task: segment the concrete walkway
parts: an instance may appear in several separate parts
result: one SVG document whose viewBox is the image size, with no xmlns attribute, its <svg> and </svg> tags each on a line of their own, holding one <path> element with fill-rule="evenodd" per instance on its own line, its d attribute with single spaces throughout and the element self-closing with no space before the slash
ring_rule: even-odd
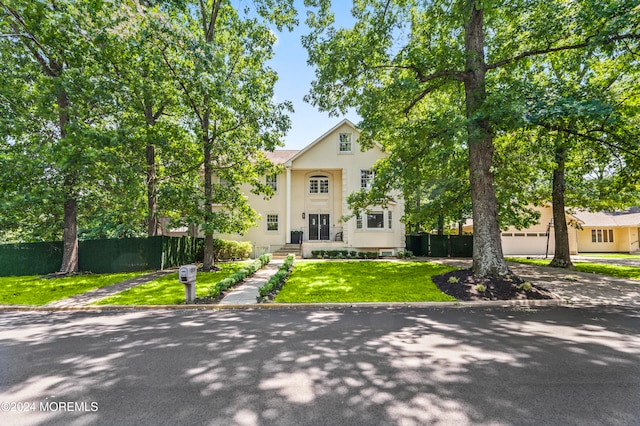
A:
<svg viewBox="0 0 640 426">
<path fill-rule="evenodd" d="M 547 289 L 569 304 L 576 305 L 591 305 L 596 304 L 640 306 L 640 281 L 546 267 L 508 262 L 510 269 L 521 278 Z M 102 299 L 174 272 L 176 268 L 152 273 L 47 304 L 41 308 L 81 308 Z M 284 261 L 280 260 L 273 260 L 227 294 L 219 304 L 228 307 L 250 305 L 256 305 L 259 294 L 258 288 L 266 283 L 277 271 Z M 472 259 L 430 258 L 419 259 L 431 261 L 462 268 L 471 268 Z M 183 305 L 197 307 L 203 305 Z"/>
<path fill-rule="evenodd" d="M 149 274 L 143 275 L 137 277 L 83 293 L 67 298 L 52 302 L 44 306 L 44 308 L 61 308 L 83 306 L 89 305 L 100 300 L 145 283 L 172 273 L 176 272 L 178 269 L 170 269 L 166 270 L 158 271 Z"/>
<path fill-rule="evenodd" d="M 111 285 L 93 290 L 67 298 L 52 302 L 42 307 L 44 308 L 66 308 L 87 306 L 100 300 L 114 295 L 121 292 L 177 271 L 177 269 L 170 269 L 147 274 Z M 262 285 L 266 284 L 284 262 L 284 260 L 273 260 L 253 275 L 245 280 L 242 284 L 235 288 L 224 297 L 220 303 L 222 305 L 246 305 L 257 304 L 258 290 Z"/>
<path fill-rule="evenodd" d="M 245 280 L 241 285 L 235 288 L 222 299 L 220 303 L 222 305 L 246 305 L 257 304 L 257 298 L 259 294 L 258 288 L 267 283 L 269 279 L 273 276 L 284 262 L 284 260 L 271 260 L 266 266 L 258 271 L 253 275 Z"/>
</svg>

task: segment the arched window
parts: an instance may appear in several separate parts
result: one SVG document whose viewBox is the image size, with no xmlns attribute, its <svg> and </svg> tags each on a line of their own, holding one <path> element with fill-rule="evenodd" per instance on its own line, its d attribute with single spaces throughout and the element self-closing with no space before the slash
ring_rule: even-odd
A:
<svg viewBox="0 0 640 426">
<path fill-rule="evenodd" d="M 309 183 L 309 193 L 314 194 L 329 194 L 329 180 L 327 176 L 321 175 L 310 176 Z"/>
</svg>

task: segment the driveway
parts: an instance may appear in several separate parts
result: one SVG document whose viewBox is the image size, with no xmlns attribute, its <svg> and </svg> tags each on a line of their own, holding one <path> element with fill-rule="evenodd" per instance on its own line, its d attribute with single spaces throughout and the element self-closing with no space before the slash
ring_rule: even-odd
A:
<svg viewBox="0 0 640 426">
<path fill-rule="evenodd" d="M 603 304 L 640 306 L 640 281 L 624 279 L 582 272 L 509 262 L 510 269 L 519 276 L 524 279 L 547 289 L 563 299 L 573 304 Z M 438 258 L 434 261 L 462 268 L 470 268 L 472 264 L 472 259 L 452 259 Z"/>
</svg>

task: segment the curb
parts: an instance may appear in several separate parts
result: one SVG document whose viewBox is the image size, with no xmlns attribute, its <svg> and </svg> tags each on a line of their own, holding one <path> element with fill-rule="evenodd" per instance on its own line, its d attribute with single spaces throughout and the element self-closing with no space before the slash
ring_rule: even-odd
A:
<svg viewBox="0 0 640 426">
<path fill-rule="evenodd" d="M 554 306 L 573 306 L 577 304 L 564 300 L 548 299 L 546 300 L 515 300 L 493 301 L 451 302 L 369 302 L 347 303 L 263 303 L 235 305 L 231 304 L 224 305 L 218 304 L 160 305 L 118 305 L 84 306 L 51 307 L 39 306 L 0 306 L 0 312 L 24 311 L 47 312 L 70 311 L 87 311 L 94 312 L 132 310 L 146 311 L 159 310 L 273 310 L 312 309 L 337 309 L 360 308 L 380 308 L 384 309 L 405 308 L 419 308 L 434 309 L 443 308 L 448 309 L 481 308 L 506 308 L 510 307 L 523 308 Z"/>
</svg>

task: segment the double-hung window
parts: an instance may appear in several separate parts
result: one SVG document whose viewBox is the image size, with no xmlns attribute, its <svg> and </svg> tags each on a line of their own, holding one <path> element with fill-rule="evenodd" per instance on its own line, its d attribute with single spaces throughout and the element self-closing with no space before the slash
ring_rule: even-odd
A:
<svg viewBox="0 0 640 426">
<path fill-rule="evenodd" d="M 274 190 L 272 191 L 277 191 L 277 175 L 270 175 L 266 177 L 266 184 L 272 188 Z"/>
<path fill-rule="evenodd" d="M 360 185 L 362 189 L 368 189 L 372 186 L 371 185 L 374 175 L 374 173 L 370 170 L 361 170 L 360 178 L 361 180 Z"/>
<path fill-rule="evenodd" d="M 342 153 L 348 153 L 352 152 L 352 137 L 351 139 L 352 134 L 350 133 L 340 133 L 339 136 L 339 152 Z"/>
<path fill-rule="evenodd" d="M 278 215 L 276 214 L 268 214 L 267 217 L 267 230 L 270 231 L 277 231 L 278 229 Z"/>
</svg>

